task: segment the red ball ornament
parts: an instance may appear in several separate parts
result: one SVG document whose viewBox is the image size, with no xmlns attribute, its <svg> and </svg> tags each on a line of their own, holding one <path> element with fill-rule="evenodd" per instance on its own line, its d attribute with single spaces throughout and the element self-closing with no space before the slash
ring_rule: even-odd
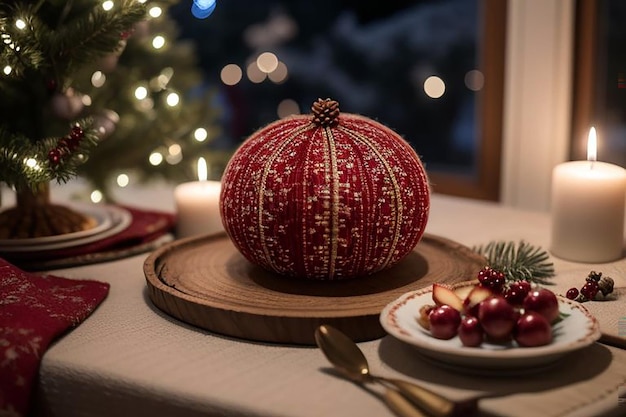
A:
<svg viewBox="0 0 626 417">
<path fill-rule="evenodd" d="M 427 176 L 419 157 L 407 142 L 389 128 L 366 117 L 339 112 L 337 101 L 319 99 L 313 106 L 313 115 L 297 115 L 277 121 L 251 135 L 234 154 L 223 175 L 220 205 L 223 224 L 232 242 L 249 261 L 276 273 L 299 278 L 327 280 L 354 278 L 384 270 L 396 264 L 414 249 L 424 233 L 429 213 L 430 193 Z"/>
</svg>

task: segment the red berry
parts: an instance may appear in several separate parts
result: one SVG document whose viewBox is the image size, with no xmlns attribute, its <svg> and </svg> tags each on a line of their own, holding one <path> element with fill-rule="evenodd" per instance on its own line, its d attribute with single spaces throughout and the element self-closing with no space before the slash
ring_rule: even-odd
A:
<svg viewBox="0 0 626 417">
<path fill-rule="evenodd" d="M 599 291 L 599 287 L 597 282 L 593 281 L 587 281 L 583 286 L 580 291 L 580 292 L 585 298 L 589 300 L 593 300 L 598 292 Z"/>
<path fill-rule="evenodd" d="M 509 287 L 503 294 L 506 301 L 513 306 L 521 306 L 527 294 L 521 290 L 513 287 Z"/>
<path fill-rule="evenodd" d="M 484 332 L 481 326 L 479 321 L 476 317 L 470 316 L 464 316 L 458 328 L 458 332 L 459 338 L 464 346 L 471 347 L 476 347 L 481 345 L 483 340 Z"/>
<path fill-rule="evenodd" d="M 497 271 L 488 266 L 487 266 L 480 270 L 477 277 L 480 284 L 484 287 L 488 288 L 497 293 L 501 293 L 503 288 L 506 281 L 505 276 L 502 272 Z"/>
<path fill-rule="evenodd" d="M 120 39 L 125 40 L 127 39 L 133 34 L 134 30 L 135 29 L 130 29 L 132 30 L 129 30 L 121 32 L 120 37 Z"/>
<path fill-rule="evenodd" d="M 565 297 L 571 300 L 575 300 L 578 297 L 579 293 L 579 292 L 577 288 L 570 288 L 567 292 Z"/>
<path fill-rule="evenodd" d="M 48 153 L 48 158 L 50 165 L 55 166 L 59 164 L 61 160 L 62 155 L 59 149 L 55 148 L 51 149 Z"/>
<path fill-rule="evenodd" d="M 487 299 L 479 304 L 478 314 L 478 318 L 486 335 L 491 339 L 495 341 L 500 341 L 510 339 L 516 318 L 514 309 L 502 296 L 496 295 Z"/>
<path fill-rule="evenodd" d="M 558 318 L 559 314 L 558 300 L 553 292 L 544 288 L 540 288 L 529 293 L 524 300 L 523 306 L 526 311 L 535 311 L 544 316 L 549 323 L 553 323 Z"/>
<path fill-rule="evenodd" d="M 528 281 L 524 280 L 521 280 L 511 283 L 509 287 L 513 289 L 517 292 L 523 294 L 524 294 L 524 298 L 531 290 L 531 285 Z"/>
<path fill-rule="evenodd" d="M 520 317 L 517 321 L 514 332 L 514 337 L 519 346 L 528 347 L 540 346 L 548 344 L 552 341 L 552 330 L 549 322 L 540 314 L 533 311 L 529 311 Z"/>
<path fill-rule="evenodd" d="M 63 137 L 57 141 L 57 148 L 60 150 L 70 150 L 70 141 L 69 137 Z"/>
<path fill-rule="evenodd" d="M 450 339 L 456 336 L 459 325 L 461 321 L 461 316 L 459 311 L 447 305 L 443 305 L 432 309 L 429 315 L 430 329 L 431 335 L 439 339 Z"/>
<path fill-rule="evenodd" d="M 82 140 L 84 136 L 84 132 L 82 128 L 79 126 L 73 126 L 70 132 L 70 137 L 74 139 Z"/>
<path fill-rule="evenodd" d="M 480 284 L 487 285 L 491 284 L 491 268 L 488 266 L 486 266 L 478 272 L 477 278 Z"/>
</svg>

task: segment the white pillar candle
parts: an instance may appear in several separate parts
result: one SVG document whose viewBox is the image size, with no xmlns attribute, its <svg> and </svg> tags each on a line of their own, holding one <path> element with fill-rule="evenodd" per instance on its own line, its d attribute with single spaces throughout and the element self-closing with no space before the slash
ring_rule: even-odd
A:
<svg viewBox="0 0 626 417">
<path fill-rule="evenodd" d="M 176 233 L 178 238 L 193 236 L 197 235 L 215 233 L 223 231 L 219 207 L 219 199 L 221 188 L 220 182 L 206 180 L 207 176 L 207 170 L 204 158 L 199 158 L 198 163 L 198 173 L 199 181 L 188 182 L 178 185 L 174 190 L 177 213 L 177 218 Z"/>
<path fill-rule="evenodd" d="M 596 161 L 596 140 L 595 129 L 591 128 L 588 141 L 588 160 L 568 162 L 556 166 L 553 171 L 551 208 L 552 220 L 551 251 L 555 256 L 572 261 L 592 263 L 600 263 L 613 261 L 622 257 L 624 237 L 624 218 L 626 187 L 626 170 L 616 165 Z"/>
</svg>

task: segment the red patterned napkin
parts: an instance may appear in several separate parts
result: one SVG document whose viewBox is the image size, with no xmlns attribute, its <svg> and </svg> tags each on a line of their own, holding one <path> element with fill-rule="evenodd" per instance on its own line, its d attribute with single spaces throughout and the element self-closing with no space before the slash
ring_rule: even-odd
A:
<svg viewBox="0 0 626 417">
<path fill-rule="evenodd" d="M 23 416 L 27 414 L 29 406 L 29 400 L 42 356 L 51 342 L 70 328 L 77 327 L 107 296 L 110 284 L 95 281 L 70 279 L 53 276 L 39 276 L 25 272 L 0 257 L 0 415 Z"/>
</svg>

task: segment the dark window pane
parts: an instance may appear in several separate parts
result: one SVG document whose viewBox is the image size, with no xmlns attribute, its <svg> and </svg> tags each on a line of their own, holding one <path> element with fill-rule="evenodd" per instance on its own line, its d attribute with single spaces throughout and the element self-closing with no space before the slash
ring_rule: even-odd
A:
<svg viewBox="0 0 626 417">
<path fill-rule="evenodd" d="M 479 39 L 479 0 L 370 1 L 344 0 L 307 1 L 286 1 L 230 0 L 218 2 L 215 12 L 208 20 L 197 20 L 192 18 L 187 1 L 174 7 L 171 12 L 181 22 L 182 36 L 194 39 L 198 45 L 200 62 L 212 87 L 218 89 L 223 115 L 224 134 L 219 145 L 232 149 L 255 130 L 279 117 L 293 109 L 307 114 L 314 99 L 330 97 L 339 101 L 342 111 L 366 115 L 387 125 L 411 142 L 426 164 L 429 171 L 441 171 L 471 175 L 475 174 L 479 143 L 479 131 L 477 98 L 484 84 L 484 77 L 479 67 L 477 43 Z M 266 51 L 272 52 L 289 72 L 285 81 L 273 82 L 272 75 L 260 74 L 262 81 L 252 82 L 246 73 L 258 55 Z M 236 64 L 242 69 L 243 78 L 234 85 L 225 85 L 220 79 L 221 70 L 228 64 Z"/>
<path fill-rule="evenodd" d="M 592 121 L 598 129 L 598 159 L 626 166 L 626 55 L 623 50 L 626 43 L 626 3 L 622 0 L 601 0 L 599 5 L 598 22 L 598 40 L 595 77 L 594 85 L 596 98 Z"/>
</svg>

